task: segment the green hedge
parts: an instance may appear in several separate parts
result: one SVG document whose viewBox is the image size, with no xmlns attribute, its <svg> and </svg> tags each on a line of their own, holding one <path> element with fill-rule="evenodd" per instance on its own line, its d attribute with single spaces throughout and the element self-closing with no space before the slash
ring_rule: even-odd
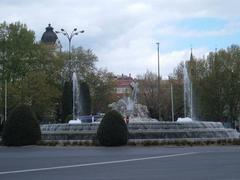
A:
<svg viewBox="0 0 240 180">
<path fill-rule="evenodd" d="M 2 140 L 4 145 L 11 146 L 16 146 L 29 145 L 36 144 L 41 138 L 41 133 L 39 124 L 35 114 L 28 105 L 19 105 L 11 112 L 9 118 L 6 122 L 5 127 L 4 125 Z"/>
<path fill-rule="evenodd" d="M 128 131 L 127 126 L 121 114 L 114 110 L 109 112 L 108 112 L 103 118 L 98 128 L 97 133 L 97 138 L 102 146 L 115 146 L 126 145 L 128 140 Z"/>
</svg>

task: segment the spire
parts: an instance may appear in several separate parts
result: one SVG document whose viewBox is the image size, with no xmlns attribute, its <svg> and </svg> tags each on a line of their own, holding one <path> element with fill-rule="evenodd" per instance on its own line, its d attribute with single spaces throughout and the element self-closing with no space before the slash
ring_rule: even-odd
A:
<svg viewBox="0 0 240 180">
<path fill-rule="evenodd" d="M 190 72 L 190 77 L 194 77 L 193 76 L 195 77 L 195 73 L 196 71 L 195 70 L 196 66 L 195 62 L 196 63 L 194 60 L 193 51 L 192 53 L 193 49 L 192 51 L 192 44 L 191 46 L 191 50 L 190 57 L 189 66 L 190 70 L 189 68 Z"/>
<path fill-rule="evenodd" d="M 217 57 L 217 47 L 215 47 L 215 50 L 213 59 L 210 60 L 210 65 L 211 67 L 210 66 L 211 70 L 212 74 L 214 71 L 214 65 L 216 61 Z"/>
<path fill-rule="evenodd" d="M 193 61 L 194 60 L 192 50 L 192 44 L 191 46 L 191 52 L 190 57 L 190 61 Z"/>
<path fill-rule="evenodd" d="M 214 61 L 216 61 L 217 57 L 217 51 L 218 51 L 216 46 L 214 56 Z"/>
</svg>

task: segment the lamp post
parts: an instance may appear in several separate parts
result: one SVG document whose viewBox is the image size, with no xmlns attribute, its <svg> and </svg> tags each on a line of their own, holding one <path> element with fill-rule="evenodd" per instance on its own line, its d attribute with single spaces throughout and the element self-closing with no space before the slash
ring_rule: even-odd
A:
<svg viewBox="0 0 240 180">
<path fill-rule="evenodd" d="M 155 43 L 157 44 L 157 52 L 158 66 L 158 84 L 157 82 L 158 87 L 158 91 L 157 95 L 158 101 L 158 109 L 159 117 L 159 121 L 161 121 L 161 117 L 160 104 L 160 69 L 159 54 L 159 42 Z"/>
<path fill-rule="evenodd" d="M 57 33 L 61 33 L 65 36 L 67 37 L 69 44 L 69 53 L 68 51 L 69 55 L 69 61 L 71 58 L 71 41 L 73 37 L 74 36 L 79 34 L 80 33 L 84 33 L 84 30 L 78 31 L 77 32 L 77 28 L 74 28 L 72 32 L 70 33 L 72 34 L 68 34 L 64 29 L 61 29 L 61 31 L 54 31 Z"/>
<path fill-rule="evenodd" d="M 174 122 L 174 107 L 173 94 L 173 86 L 171 82 L 170 86 L 171 94 L 171 104 L 172 118 L 172 122 Z"/>
</svg>

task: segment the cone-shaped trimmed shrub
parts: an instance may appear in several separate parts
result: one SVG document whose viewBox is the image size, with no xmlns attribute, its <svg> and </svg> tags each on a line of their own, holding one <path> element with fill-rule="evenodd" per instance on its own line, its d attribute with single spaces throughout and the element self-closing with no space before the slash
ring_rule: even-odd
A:
<svg viewBox="0 0 240 180">
<path fill-rule="evenodd" d="M 127 126 L 121 114 L 114 110 L 109 112 L 103 117 L 103 118 L 98 128 L 97 133 L 97 137 L 101 145 L 106 146 L 115 146 L 126 145 L 128 140 L 128 131 Z"/>
<path fill-rule="evenodd" d="M 87 115 L 91 114 L 91 99 L 89 87 L 87 83 L 85 82 L 80 82 L 80 96 L 82 103 L 82 110 L 81 115 Z"/>
<path fill-rule="evenodd" d="M 34 144 L 41 139 L 41 133 L 39 124 L 35 114 L 28 105 L 19 105 L 11 112 L 9 118 L 6 122 L 5 127 L 4 125 L 2 140 L 4 145 L 11 146 L 15 146 L 30 145 Z"/>
<path fill-rule="evenodd" d="M 62 101 L 62 123 L 64 123 L 68 122 L 69 118 L 68 120 L 68 116 L 70 113 L 71 115 L 73 111 L 72 107 L 73 109 L 73 97 L 72 86 L 72 82 L 70 82 L 66 81 L 64 84 L 63 90 Z"/>
</svg>

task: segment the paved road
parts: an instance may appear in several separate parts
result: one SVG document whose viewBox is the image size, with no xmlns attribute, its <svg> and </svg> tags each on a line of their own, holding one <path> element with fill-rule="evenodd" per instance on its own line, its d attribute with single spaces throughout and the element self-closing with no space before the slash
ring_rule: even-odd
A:
<svg viewBox="0 0 240 180">
<path fill-rule="evenodd" d="M 44 147 L 30 146 L 28 147 L 13 147 L 15 148 L 0 147 L 0 180 L 121 180 L 193 180 L 240 180 L 240 146 L 198 147 L 116 147 L 112 148 L 98 147 Z"/>
</svg>

